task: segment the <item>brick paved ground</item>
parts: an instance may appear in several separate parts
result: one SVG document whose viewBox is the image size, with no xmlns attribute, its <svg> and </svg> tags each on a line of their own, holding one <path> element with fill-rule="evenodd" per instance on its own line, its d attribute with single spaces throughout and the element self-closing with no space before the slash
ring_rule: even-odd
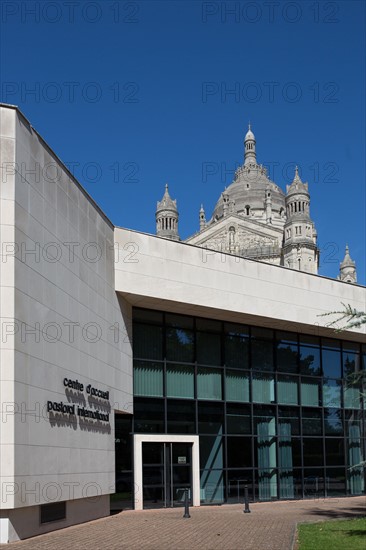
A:
<svg viewBox="0 0 366 550">
<path fill-rule="evenodd" d="M 179 508 L 163 510 L 135 511 L 125 511 L 113 516 L 11 544 L 9 548 L 23 550 L 100 550 L 118 550 L 122 549 L 137 550 L 190 550 L 194 549 L 207 550 L 291 550 L 295 540 L 296 524 L 300 522 L 319 521 L 328 519 L 360 517 L 366 515 L 366 497 L 354 497 L 346 499 L 337 499 L 259 503 L 251 504 L 251 514 L 244 514 L 242 505 L 213 506 L 191 509 L 191 519 L 183 519 L 183 509 Z M 2 550 L 10 545 L 0 545 Z"/>
</svg>

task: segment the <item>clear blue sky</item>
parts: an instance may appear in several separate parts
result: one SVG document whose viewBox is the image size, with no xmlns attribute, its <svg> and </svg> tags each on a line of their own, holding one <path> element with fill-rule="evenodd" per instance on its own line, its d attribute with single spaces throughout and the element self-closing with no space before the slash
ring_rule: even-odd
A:
<svg viewBox="0 0 366 550">
<path fill-rule="evenodd" d="M 116 225 L 154 233 L 156 201 L 161 198 L 167 181 L 172 197 L 178 200 L 180 237 L 185 238 L 197 230 L 200 204 L 204 204 L 208 219 L 220 194 L 231 182 L 233 168 L 243 159 L 243 139 L 250 119 L 257 141 L 258 161 L 270 165 L 272 179 L 284 189 L 293 174 L 293 165 L 298 163 L 303 180 L 309 181 L 311 196 L 311 213 L 317 227 L 321 254 L 320 274 L 336 277 L 346 241 L 357 264 L 359 283 L 365 284 L 365 54 L 365 3 L 361 1 L 314 2 L 310 1 L 282 2 L 120 1 L 28 2 L 3 2 L 1 8 L 1 59 L 2 101 L 18 105 L 28 119 L 65 163 L 75 163 L 73 170 L 77 178 Z"/>
</svg>

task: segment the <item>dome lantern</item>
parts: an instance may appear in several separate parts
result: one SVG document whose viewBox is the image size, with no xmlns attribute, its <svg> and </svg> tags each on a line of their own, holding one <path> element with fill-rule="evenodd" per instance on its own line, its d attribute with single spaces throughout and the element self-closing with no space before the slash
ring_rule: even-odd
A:
<svg viewBox="0 0 366 550">
<path fill-rule="evenodd" d="M 246 135 L 244 140 L 245 156 L 244 165 L 254 164 L 256 165 L 257 164 L 256 157 L 256 147 L 255 149 L 256 142 L 255 137 L 252 131 L 251 132 L 251 127 L 250 122 L 248 126 L 248 131 Z"/>
</svg>

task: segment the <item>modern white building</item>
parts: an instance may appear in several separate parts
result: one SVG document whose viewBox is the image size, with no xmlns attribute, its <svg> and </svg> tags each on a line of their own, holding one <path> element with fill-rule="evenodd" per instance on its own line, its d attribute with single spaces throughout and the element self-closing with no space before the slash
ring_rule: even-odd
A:
<svg viewBox="0 0 366 550">
<path fill-rule="evenodd" d="M 366 368 L 366 326 L 334 334 L 320 314 L 338 309 L 342 302 L 362 311 L 366 307 L 366 287 L 315 275 L 313 270 L 291 264 L 275 265 L 237 254 L 235 247 L 227 251 L 199 247 L 206 228 L 187 242 L 115 227 L 15 106 L 0 106 L 0 242 L 0 311 L 2 335 L 0 345 L 0 542 L 13 541 L 110 514 L 110 496 L 117 492 L 121 507 L 131 504 L 136 508 L 180 505 L 186 488 L 192 504 L 240 501 L 246 484 L 253 500 L 362 494 L 365 487 L 362 469 L 348 470 L 365 455 L 364 407 L 359 384 L 348 384 L 348 376 Z M 267 220 L 248 220 L 218 204 L 216 226 L 227 221 L 235 228 L 264 226 L 271 234 L 287 228 L 286 212 L 277 210 L 276 198 L 264 197 Z M 158 231 L 176 231 L 177 221 L 168 192 L 157 210 L 172 214 L 170 222 L 158 222 Z M 317 254 L 311 218 L 305 220 L 313 232 L 308 245 L 315 265 Z M 303 192 L 306 213 L 307 190 L 295 175 L 294 185 Z M 284 254 L 292 257 L 292 236 Z"/>
</svg>

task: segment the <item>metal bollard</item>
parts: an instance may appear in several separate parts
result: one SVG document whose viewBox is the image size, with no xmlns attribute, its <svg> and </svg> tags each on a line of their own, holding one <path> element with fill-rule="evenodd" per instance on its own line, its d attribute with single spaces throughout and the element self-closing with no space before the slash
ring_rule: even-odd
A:
<svg viewBox="0 0 366 550">
<path fill-rule="evenodd" d="M 249 502 L 248 491 L 248 487 L 249 486 L 245 485 L 244 490 L 244 502 L 245 504 L 243 513 L 249 513 L 251 512 L 249 508 Z"/>
<path fill-rule="evenodd" d="M 188 489 L 185 489 L 185 499 L 184 503 L 185 509 L 184 513 L 183 518 L 189 518 L 191 517 L 189 513 L 189 504 L 188 493 Z"/>
</svg>

